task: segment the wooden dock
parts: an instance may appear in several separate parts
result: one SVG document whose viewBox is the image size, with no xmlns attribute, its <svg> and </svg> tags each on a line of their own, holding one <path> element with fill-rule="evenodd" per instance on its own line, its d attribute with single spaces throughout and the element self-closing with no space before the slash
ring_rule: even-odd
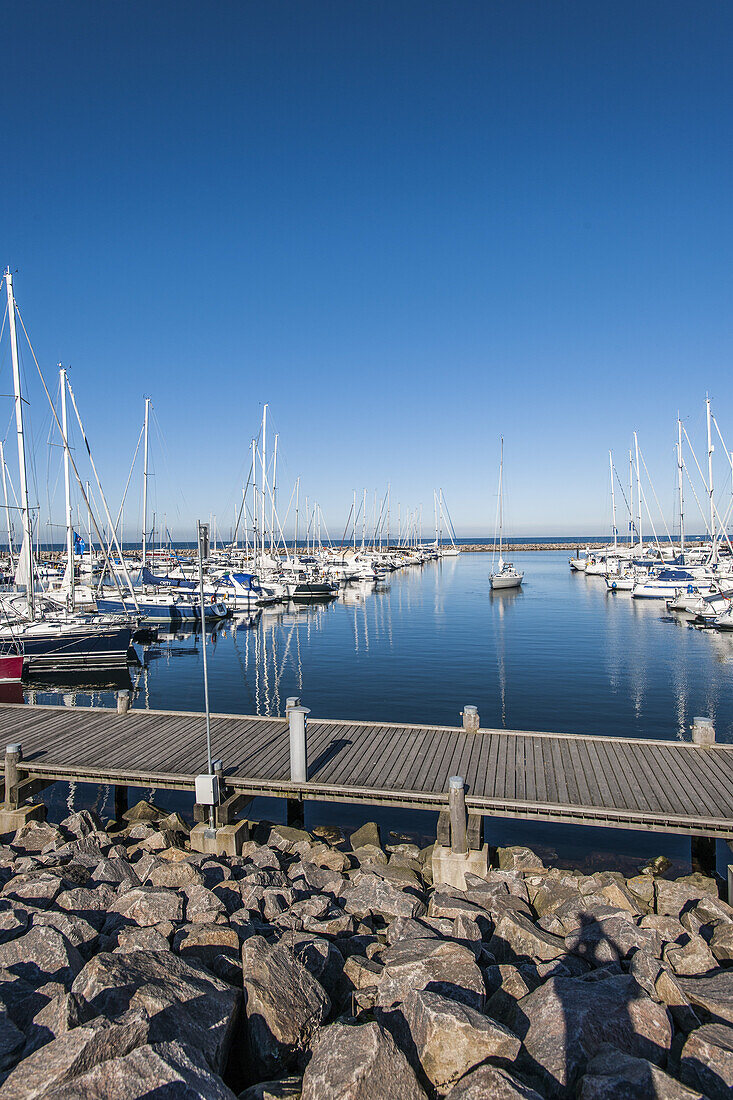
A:
<svg viewBox="0 0 733 1100">
<path fill-rule="evenodd" d="M 282 718 L 214 715 L 211 722 L 213 755 L 223 761 L 227 786 L 234 792 L 296 799 L 364 803 L 437 810 L 446 808 L 448 777 L 461 774 L 466 782 L 466 803 L 470 812 L 490 816 L 639 829 L 733 839 L 733 746 L 717 743 L 709 748 L 682 742 L 496 730 L 466 731 L 460 728 L 320 720 L 308 720 L 308 781 L 295 783 L 290 780 L 288 719 Z M 195 776 L 207 770 L 204 716 L 192 713 L 130 710 L 124 717 L 109 709 L 17 705 L 0 705 L 0 738 L 22 744 L 21 778 L 193 790 Z"/>
</svg>

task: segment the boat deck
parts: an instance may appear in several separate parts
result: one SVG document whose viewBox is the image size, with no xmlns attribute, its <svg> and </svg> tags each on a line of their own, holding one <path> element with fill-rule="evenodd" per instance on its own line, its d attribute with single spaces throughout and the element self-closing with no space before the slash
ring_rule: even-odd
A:
<svg viewBox="0 0 733 1100">
<path fill-rule="evenodd" d="M 497 730 L 467 731 L 446 727 L 321 720 L 308 721 L 308 781 L 302 784 L 290 782 L 288 722 L 283 718 L 214 715 L 211 723 L 214 758 L 222 758 L 229 787 L 252 795 L 376 804 L 439 810 L 447 805 L 448 776 L 463 775 L 467 785 L 466 803 L 470 811 L 485 815 L 661 831 L 733 839 L 733 746 L 719 744 L 706 748 L 683 742 Z M 123 717 L 111 709 L 0 704 L 0 735 L 23 744 L 22 772 L 30 778 L 193 790 L 195 776 L 206 770 L 205 719 L 200 713 L 132 710 Z"/>
</svg>

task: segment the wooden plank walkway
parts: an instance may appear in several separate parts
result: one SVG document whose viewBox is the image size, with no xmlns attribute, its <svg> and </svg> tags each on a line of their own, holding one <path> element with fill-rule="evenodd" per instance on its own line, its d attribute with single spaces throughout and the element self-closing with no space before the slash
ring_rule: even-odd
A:
<svg viewBox="0 0 733 1100">
<path fill-rule="evenodd" d="M 212 715 L 213 756 L 222 759 L 229 786 L 248 793 L 330 801 L 359 802 L 440 810 L 446 805 L 448 776 L 459 773 L 466 779 L 468 810 L 494 816 L 644 829 L 733 839 L 733 746 L 698 747 L 690 743 L 499 730 L 466 731 L 454 728 L 322 720 L 308 720 L 308 783 L 290 783 L 288 726 L 285 718 Z M 206 770 L 205 725 L 201 714 L 132 710 L 124 717 L 109 709 L 0 705 L 0 738 L 23 743 L 23 767 L 31 778 L 192 789 L 195 775 Z"/>
</svg>

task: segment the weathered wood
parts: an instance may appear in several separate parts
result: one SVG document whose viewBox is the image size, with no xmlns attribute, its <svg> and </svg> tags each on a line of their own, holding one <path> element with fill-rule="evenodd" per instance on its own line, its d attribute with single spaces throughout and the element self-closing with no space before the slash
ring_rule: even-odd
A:
<svg viewBox="0 0 733 1100">
<path fill-rule="evenodd" d="M 231 807 L 260 793 L 292 800 L 294 813 L 301 812 L 303 799 L 376 803 L 440 810 L 447 806 L 447 777 L 464 775 L 468 815 L 489 815 L 647 829 L 733 839 L 733 746 L 718 742 L 704 750 L 685 742 L 498 730 L 471 733 L 459 728 L 309 719 L 308 727 L 308 775 L 306 781 L 290 782 L 288 723 L 284 718 L 228 715 L 213 715 L 212 739 L 216 756 L 222 758 Z M 127 785 L 192 790 L 195 776 L 205 765 L 205 723 L 202 714 L 131 710 L 122 718 L 106 708 L 42 707 L 0 704 L 0 729 L 23 745 L 19 784 L 61 779 L 114 784 L 121 792 Z"/>
</svg>

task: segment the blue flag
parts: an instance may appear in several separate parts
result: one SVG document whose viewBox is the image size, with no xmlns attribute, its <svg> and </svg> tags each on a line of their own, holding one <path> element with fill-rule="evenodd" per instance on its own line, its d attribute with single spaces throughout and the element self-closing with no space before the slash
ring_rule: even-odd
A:
<svg viewBox="0 0 733 1100">
<path fill-rule="evenodd" d="M 87 547 L 87 545 L 81 535 L 75 532 L 73 535 L 74 545 L 74 553 L 78 555 L 83 555 Z"/>
</svg>

